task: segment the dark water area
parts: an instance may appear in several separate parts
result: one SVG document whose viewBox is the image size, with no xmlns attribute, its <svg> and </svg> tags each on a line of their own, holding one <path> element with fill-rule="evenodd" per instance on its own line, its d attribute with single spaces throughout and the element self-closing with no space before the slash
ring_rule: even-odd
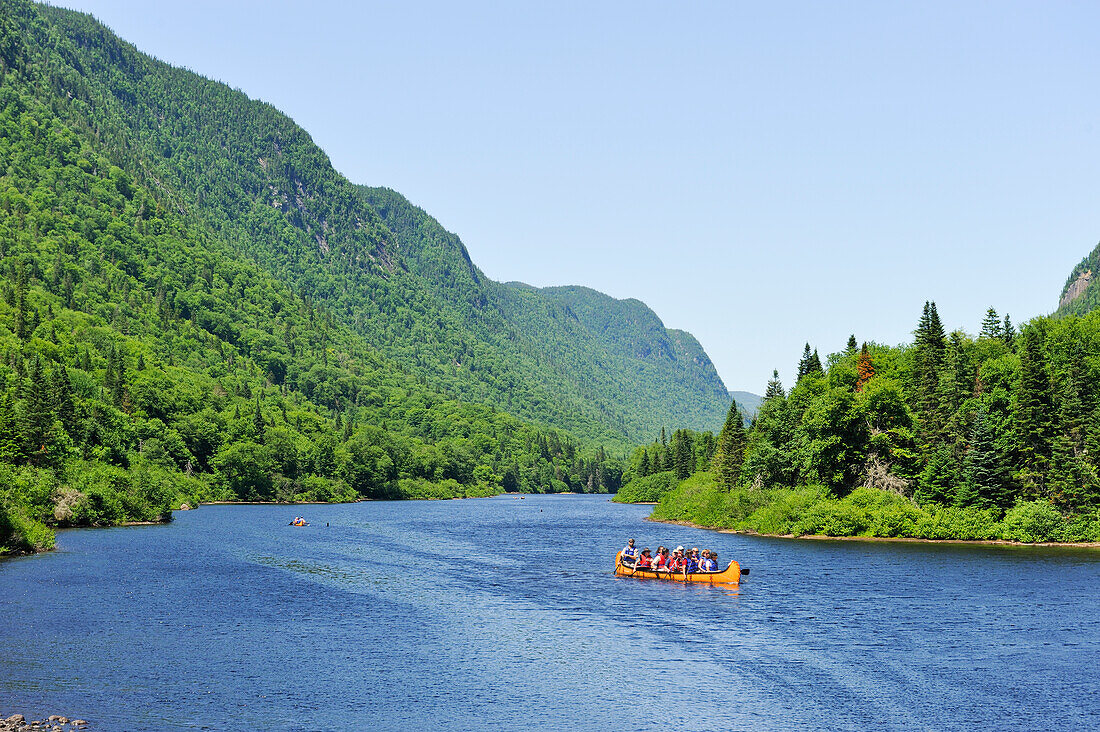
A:
<svg viewBox="0 0 1100 732">
<path fill-rule="evenodd" d="M 602 730 L 827 729 L 1052 730 L 1100 729 L 1100 550 L 777 540 L 737 536 L 645 522 L 648 506 L 621 506 L 596 496 L 504 496 L 491 499 L 314 506 L 210 506 L 178 514 L 171 525 L 61 532 L 56 553 L 0 562 L 0 714 L 79 715 L 103 730 L 567 729 Z M 753 570 L 739 587 L 688 586 L 612 576 L 612 557 L 629 536 L 652 548 L 661 543 L 711 548 Z M 307 529 L 287 526 L 297 511 L 313 521 Z"/>
</svg>

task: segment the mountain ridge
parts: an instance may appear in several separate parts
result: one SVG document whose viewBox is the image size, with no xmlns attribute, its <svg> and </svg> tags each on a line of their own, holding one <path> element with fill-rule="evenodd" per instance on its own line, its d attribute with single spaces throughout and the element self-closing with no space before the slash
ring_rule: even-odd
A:
<svg viewBox="0 0 1100 732">
<path fill-rule="evenodd" d="M 1056 313 L 1060 315 L 1072 314 L 1083 315 L 1100 306 L 1100 243 L 1078 263 L 1071 272 L 1061 292 Z"/>
</svg>

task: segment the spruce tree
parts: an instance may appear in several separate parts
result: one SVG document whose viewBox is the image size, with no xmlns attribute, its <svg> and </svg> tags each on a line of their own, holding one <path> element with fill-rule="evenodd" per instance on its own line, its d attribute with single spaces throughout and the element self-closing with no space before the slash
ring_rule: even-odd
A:
<svg viewBox="0 0 1100 732">
<path fill-rule="evenodd" d="M 976 414 L 970 437 L 970 447 L 964 462 L 961 487 L 955 501 L 957 505 L 975 505 L 981 508 L 1005 507 L 1011 502 L 1011 492 L 1009 483 L 1008 470 L 1003 457 L 996 443 L 996 429 L 985 408 L 981 406 Z"/>
<path fill-rule="evenodd" d="M 1002 324 L 996 311 L 992 306 L 987 311 L 986 315 L 982 322 L 981 329 L 979 335 L 980 338 L 993 339 L 1001 339 L 1003 336 Z"/>
<path fill-rule="evenodd" d="M 855 334 L 851 334 L 848 340 L 846 350 L 847 355 L 855 355 L 857 351 L 858 347 L 857 341 L 854 335 Z"/>
<path fill-rule="evenodd" d="M 54 418 L 51 408 L 51 398 L 49 385 L 41 358 L 36 354 L 30 364 L 25 391 L 26 396 L 23 406 L 23 431 L 25 449 L 33 464 L 43 464 L 46 459 L 47 442 L 52 431 Z"/>
<path fill-rule="evenodd" d="M 823 366 L 820 358 L 819 357 L 817 349 L 815 348 L 812 354 L 809 366 L 809 373 L 814 374 L 823 374 L 824 372 Z"/>
<path fill-rule="evenodd" d="M 52 374 L 50 391 L 53 412 L 61 422 L 64 429 L 71 436 L 75 436 L 77 425 L 73 387 L 67 369 L 62 365 L 57 365 Z"/>
<path fill-rule="evenodd" d="M 1003 324 L 1002 337 L 1005 344 L 1010 350 L 1015 351 L 1015 341 L 1017 333 L 1012 323 L 1008 314 L 1006 313 Z"/>
<path fill-rule="evenodd" d="M 937 444 L 942 438 L 941 434 L 944 418 L 939 408 L 938 395 L 941 369 L 946 351 L 946 339 L 935 303 L 926 301 L 915 335 L 914 352 L 914 405 L 919 416 L 924 440 L 926 444 Z"/>
<path fill-rule="evenodd" d="M 712 468 L 720 487 L 728 491 L 733 489 L 738 484 L 747 440 L 742 418 L 735 400 L 731 406 L 722 430 L 719 435 L 712 463 Z"/>
<path fill-rule="evenodd" d="M 1038 326 L 1032 325 L 1025 329 L 1022 336 L 1022 349 L 1020 354 L 1019 385 L 1015 396 L 1016 448 L 1025 492 L 1034 497 L 1045 495 L 1045 480 L 1051 454 L 1052 423 L 1052 400 L 1050 380 L 1042 344 L 1043 336 Z"/>
<path fill-rule="evenodd" d="M 798 368 L 798 372 L 796 381 L 800 380 L 805 376 L 810 373 L 811 369 L 812 355 L 810 344 L 806 341 L 804 348 L 803 354 L 800 360 Z"/>
<path fill-rule="evenodd" d="M 0 461 L 7 463 L 15 463 L 19 462 L 23 454 L 21 442 L 21 427 L 11 394 L 7 391 L 3 391 L 0 395 Z"/>
<path fill-rule="evenodd" d="M 650 459 L 647 450 L 643 449 L 641 461 L 639 468 L 638 475 L 640 477 L 646 477 L 651 474 L 652 468 L 651 469 Z"/>
<path fill-rule="evenodd" d="M 678 480 L 683 480 L 691 475 L 693 464 L 691 439 L 685 430 L 679 430 L 674 433 L 672 442 L 673 462 L 673 466 Z"/>
<path fill-rule="evenodd" d="M 763 401 L 767 402 L 773 399 L 780 398 L 785 398 L 786 395 L 778 375 L 778 371 L 773 368 L 773 375 L 767 384 Z"/>
</svg>

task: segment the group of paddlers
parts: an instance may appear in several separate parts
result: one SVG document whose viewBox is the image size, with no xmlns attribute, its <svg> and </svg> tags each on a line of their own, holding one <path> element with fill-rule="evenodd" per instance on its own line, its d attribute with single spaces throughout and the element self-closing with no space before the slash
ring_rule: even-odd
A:
<svg viewBox="0 0 1100 732">
<path fill-rule="evenodd" d="M 717 554 L 710 550 L 700 550 L 694 547 L 687 553 L 682 545 L 672 549 L 659 546 L 655 557 L 648 547 L 637 551 L 634 539 L 630 539 L 620 554 L 620 561 L 622 566 L 659 572 L 678 572 L 689 573 L 718 571 Z"/>
</svg>

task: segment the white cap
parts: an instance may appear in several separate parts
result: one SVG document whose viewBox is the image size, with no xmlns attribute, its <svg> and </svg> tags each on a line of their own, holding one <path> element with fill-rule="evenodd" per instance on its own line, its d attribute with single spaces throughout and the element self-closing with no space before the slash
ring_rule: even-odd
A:
<svg viewBox="0 0 1100 732">
<path fill-rule="evenodd" d="M 685 550 L 683 546 L 679 546 L 674 550 L 678 552 Z"/>
</svg>

